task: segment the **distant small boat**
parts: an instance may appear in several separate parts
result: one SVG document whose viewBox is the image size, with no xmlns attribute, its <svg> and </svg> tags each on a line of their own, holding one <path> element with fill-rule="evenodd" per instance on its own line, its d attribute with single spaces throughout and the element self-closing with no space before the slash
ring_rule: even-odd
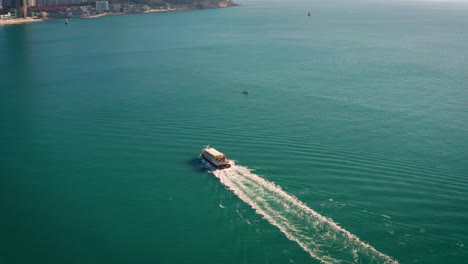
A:
<svg viewBox="0 0 468 264">
<path fill-rule="evenodd" d="M 244 94 L 246 94 L 247 96 L 248 92 L 249 91 L 244 90 L 243 93 Z"/>
<path fill-rule="evenodd" d="M 308 14 L 308 16 L 311 16 L 311 13 L 309 9 Z"/>
<path fill-rule="evenodd" d="M 69 22 L 67 18 L 65 21 L 65 24 L 69 24 Z"/>
</svg>

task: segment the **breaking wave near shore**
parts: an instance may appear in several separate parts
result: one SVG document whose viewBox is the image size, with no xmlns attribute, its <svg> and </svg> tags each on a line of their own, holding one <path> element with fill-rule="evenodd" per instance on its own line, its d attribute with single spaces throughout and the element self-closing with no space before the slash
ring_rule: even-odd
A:
<svg viewBox="0 0 468 264">
<path fill-rule="evenodd" d="M 323 263 L 399 263 L 389 256 L 378 251 L 370 245 L 362 241 L 357 237 L 335 223 L 332 219 L 326 218 L 307 206 L 295 197 L 285 192 L 278 186 L 253 173 L 246 167 L 232 164 L 232 168 L 223 170 L 216 170 L 212 173 L 242 200 L 248 204 L 273 225 L 279 228 L 290 240 L 294 241 L 314 258 Z"/>
</svg>

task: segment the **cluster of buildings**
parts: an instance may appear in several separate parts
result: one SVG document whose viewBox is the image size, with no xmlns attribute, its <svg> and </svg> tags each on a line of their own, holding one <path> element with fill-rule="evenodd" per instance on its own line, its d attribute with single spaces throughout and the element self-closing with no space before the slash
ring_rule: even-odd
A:
<svg viewBox="0 0 468 264">
<path fill-rule="evenodd" d="M 7 21 L 15 19 L 15 16 L 9 12 L 6 14 L 4 14 L 0 15 L 0 22 L 3 21 Z"/>
<path fill-rule="evenodd" d="M 0 14 L 5 14 L 5 19 L 14 17 L 18 18 L 27 16 L 44 18 L 49 17 L 88 17 L 101 14 L 122 13 L 138 13 L 150 11 L 150 7 L 146 5 L 136 5 L 129 2 L 121 4 L 115 3 L 110 5 L 108 1 L 84 0 L 0 0 Z M 171 9 L 170 5 L 166 4 L 157 8 L 161 9 Z M 10 11 L 9 15 L 6 14 Z"/>
<path fill-rule="evenodd" d="M 6 10 L 10 8 L 16 8 L 18 4 L 22 6 L 24 5 L 28 7 L 41 6 L 61 6 L 78 5 L 91 4 L 95 2 L 96 1 L 88 0 L 18 0 L 0 0 L 0 9 Z"/>
</svg>

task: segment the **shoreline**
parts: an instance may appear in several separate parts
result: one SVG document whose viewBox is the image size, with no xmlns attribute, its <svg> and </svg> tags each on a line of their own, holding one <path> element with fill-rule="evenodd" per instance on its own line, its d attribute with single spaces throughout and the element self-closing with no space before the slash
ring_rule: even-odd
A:
<svg viewBox="0 0 468 264">
<path fill-rule="evenodd" d="M 36 18 L 32 18 L 28 17 L 29 18 L 21 18 L 8 20 L 0 21 L 0 26 L 13 25 L 18 24 L 22 24 L 36 22 L 42 22 L 46 20 Z"/>
<path fill-rule="evenodd" d="M 75 18 L 92 19 L 99 18 L 107 16 L 111 16 L 128 15 L 134 15 L 152 13 L 163 12 L 167 12 L 180 11 L 177 9 L 151 9 L 151 10 L 139 12 L 137 13 L 106 13 L 88 16 L 78 17 Z M 187 9 L 179 9 L 182 10 L 189 10 Z"/>
<path fill-rule="evenodd" d="M 134 13 L 105 13 L 87 16 L 65 17 L 48 17 L 47 19 L 27 17 L 28 18 L 22 18 L 7 20 L 0 21 L 0 26 L 1 26 L 30 23 L 35 22 L 41 22 L 61 18 L 61 19 L 65 18 L 74 19 L 72 18 L 90 19 L 94 19 L 109 16 L 132 15 L 144 14 L 153 13 L 176 12 L 181 11 L 196 10 L 199 8 L 195 8 L 186 6 L 178 6 L 178 7 L 166 9 L 151 9 L 147 11 L 142 11 Z M 221 5 L 221 6 L 205 8 L 206 9 L 217 9 L 233 7 L 238 6 L 236 3 L 232 5 Z"/>
</svg>

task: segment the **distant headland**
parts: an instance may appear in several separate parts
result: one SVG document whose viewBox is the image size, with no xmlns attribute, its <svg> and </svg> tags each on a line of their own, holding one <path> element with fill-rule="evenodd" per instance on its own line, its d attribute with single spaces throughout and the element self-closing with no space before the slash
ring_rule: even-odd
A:
<svg viewBox="0 0 468 264">
<path fill-rule="evenodd" d="M 238 5 L 231 0 L 134 0 L 130 1 L 124 0 L 102 1 L 84 0 L 39 0 L 21 1 L 11 0 L 7 1 L 3 0 L 3 5 L 0 9 L 3 13 L 0 17 L 0 26 L 4 25 L 34 22 L 48 20 L 52 18 L 97 18 L 105 16 L 131 14 L 135 14 L 157 12 L 164 12 L 179 11 L 196 9 L 226 8 Z M 28 6 L 15 7 L 22 2 L 27 3 Z"/>
</svg>

